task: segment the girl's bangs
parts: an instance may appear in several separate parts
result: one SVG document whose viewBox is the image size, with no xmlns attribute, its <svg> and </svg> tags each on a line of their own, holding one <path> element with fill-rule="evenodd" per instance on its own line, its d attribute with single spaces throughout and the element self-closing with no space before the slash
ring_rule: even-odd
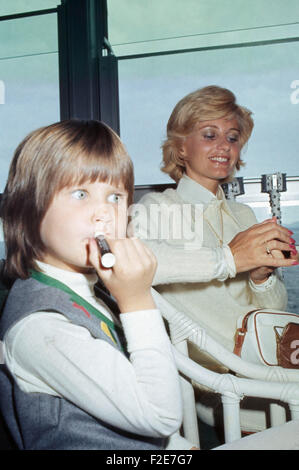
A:
<svg viewBox="0 0 299 470">
<path fill-rule="evenodd" d="M 71 156 L 71 158 L 62 159 L 61 166 L 62 166 L 59 179 L 57 186 L 58 191 L 62 189 L 62 188 L 87 183 L 101 182 L 111 184 L 117 187 L 122 186 L 129 191 L 130 186 L 132 182 L 132 169 L 131 162 L 125 155 L 117 157 L 113 155 L 105 156 L 93 155 L 92 153 L 88 155 Z"/>
</svg>

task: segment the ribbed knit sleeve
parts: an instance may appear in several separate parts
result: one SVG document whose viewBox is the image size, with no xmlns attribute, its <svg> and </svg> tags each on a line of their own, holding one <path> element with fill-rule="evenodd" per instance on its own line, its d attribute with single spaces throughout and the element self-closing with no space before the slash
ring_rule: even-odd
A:
<svg viewBox="0 0 299 470">
<path fill-rule="evenodd" d="M 278 270 L 278 272 L 272 274 L 269 279 L 266 283 L 260 285 L 256 285 L 249 279 L 249 285 L 251 289 L 252 299 L 252 303 L 263 308 L 274 308 L 280 310 L 284 310 L 287 308 L 287 304 L 288 300 L 287 291 L 283 281 Z"/>
<path fill-rule="evenodd" d="M 162 194 L 150 194 L 144 197 L 135 207 L 132 216 L 131 228 L 134 234 L 140 238 L 148 245 L 155 255 L 158 261 L 158 265 L 153 285 L 164 284 L 179 282 L 183 283 L 204 282 L 208 282 L 215 279 L 223 281 L 236 275 L 236 270 L 234 260 L 229 247 L 227 246 L 211 248 L 202 246 L 202 238 L 190 240 L 179 237 L 180 229 L 184 230 L 183 219 L 177 220 L 165 217 L 166 210 L 163 214 L 163 206 L 175 208 L 175 204 L 179 206 L 178 202 L 172 199 L 174 193 L 166 191 Z M 176 238 L 171 236 L 176 229 L 178 237 Z M 168 226 L 168 223 L 173 223 L 177 225 Z"/>
</svg>

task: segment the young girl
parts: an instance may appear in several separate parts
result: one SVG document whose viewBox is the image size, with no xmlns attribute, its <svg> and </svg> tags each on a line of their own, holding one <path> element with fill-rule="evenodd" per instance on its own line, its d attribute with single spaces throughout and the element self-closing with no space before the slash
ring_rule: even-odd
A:
<svg viewBox="0 0 299 470">
<path fill-rule="evenodd" d="M 175 432 L 181 424 L 181 400 L 178 376 L 168 338 L 159 312 L 154 305 L 150 289 L 156 266 L 154 255 L 139 240 L 126 238 L 127 208 L 132 201 L 133 189 L 133 170 L 131 161 L 116 134 L 104 124 L 94 121 L 64 121 L 39 129 L 27 136 L 15 152 L 3 198 L 2 214 L 6 249 L 6 275 L 16 280 L 9 294 L 0 323 L 0 339 L 4 345 L 5 366 L 0 375 L 1 393 L 1 410 L 18 447 L 24 449 L 160 449 L 166 446 L 166 438 Z M 99 230 L 107 238 L 116 261 L 112 268 L 103 268 L 95 237 Z M 97 297 L 93 290 L 97 282 Z"/>
</svg>

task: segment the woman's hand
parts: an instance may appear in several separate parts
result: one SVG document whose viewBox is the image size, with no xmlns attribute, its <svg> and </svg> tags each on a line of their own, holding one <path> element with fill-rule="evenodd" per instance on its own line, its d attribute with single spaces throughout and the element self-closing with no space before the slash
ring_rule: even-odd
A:
<svg viewBox="0 0 299 470">
<path fill-rule="evenodd" d="M 260 267 L 252 270 L 250 273 L 250 277 L 252 281 L 256 284 L 261 284 L 265 282 L 273 272 L 276 268 L 270 268 L 266 266 L 262 267 Z M 284 259 L 284 256 L 282 252 L 278 250 L 272 250 L 271 252 L 271 256 L 275 257 L 278 259 Z"/>
<path fill-rule="evenodd" d="M 90 239 L 89 244 L 89 259 L 107 288 L 117 301 L 121 312 L 126 312 L 156 308 L 151 293 L 151 287 L 157 264 L 156 259 L 152 252 L 138 239 L 132 238 L 125 238 L 127 239 L 111 240 L 108 242 L 111 250 L 116 257 L 116 261 L 113 267 L 108 269 L 102 267 L 100 260 L 100 256 L 97 245 L 94 239 Z"/>
<path fill-rule="evenodd" d="M 253 281 L 259 283 L 264 282 L 274 269 L 278 267 L 287 267 L 298 263 L 294 253 L 294 241 L 291 237 L 291 232 L 276 223 L 276 218 L 265 221 L 259 224 L 256 224 L 244 231 L 237 234 L 229 244 L 229 246 L 234 257 L 237 272 L 243 272 L 250 271 Z M 283 256 L 282 251 L 288 251 L 292 253 L 291 257 L 287 259 Z M 263 270 L 256 270 L 256 268 L 263 268 Z"/>
<path fill-rule="evenodd" d="M 250 277 L 252 281 L 256 284 L 261 284 L 265 282 L 275 269 L 275 268 L 264 267 L 260 267 L 255 269 L 250 272 Z M 272 250 L 271 252 L 271 256 L 273 257 L 281 260 L 285 258 L 283 253 L 281 251 L 277 250 Z M 294 246 L 291 250 L 289 259 L 292 259 L 294 263 L 299 261 L 298 260 L 298 255 L 297 251 L 295 247 Z"/>
</svg>

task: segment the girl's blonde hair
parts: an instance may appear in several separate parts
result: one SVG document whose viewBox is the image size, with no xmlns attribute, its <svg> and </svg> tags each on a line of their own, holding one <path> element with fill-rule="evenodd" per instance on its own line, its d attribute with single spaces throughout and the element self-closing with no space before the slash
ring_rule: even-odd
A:
<svg viewBox="0 0 299 470">
<path fill-rule="evenodd" d="M 20 143 L 15 152 L 10 168 L 7 182 L 1 202 L 1 212 L 6 250 L 6 262 L 5 271 L 7 276 L 11 278 L 25 278 L 29 276 L 29 269 L 36 268 L 34 260 L 41 259 L 44 248 L 40 235 L 40 225 L 47 210 L 55 194 L 63 188 L 75 184 L 100 181 L 109 183 L 117 186 L 121 184 L 128 193 L 128 203 L 132 204 L 134 187 L 133 165 L 124 147 L 116 133 L 106 125 L 97 121 L 68 120 L 60 122 L 38 129 L 31 133 Z"/>
<path fill-rule="evenodd" d="M 180 154 L 180 148 L 184 138 L 194 131 L 196 127 L 200 122 L 224 118 L 227 119 L 236 119 L 240 127 L 240 137 L 241 149 L 250 137 L 254 124 L 251 115 L 251 111 L 237 104 L 235 95 L 230 90 L 216 86 L 207 86 L 189 94 L 179 101 L 173 110 L 167 125 L 167 137 L 162 146 L 163 156 L 162 171 L 166 173 L 177 182 L 179 181 L 185 172 L 185 167 L 184 162 Z M 244 164 L 240 157 L 236 166 L 237 171 Z"/>
</svg>

